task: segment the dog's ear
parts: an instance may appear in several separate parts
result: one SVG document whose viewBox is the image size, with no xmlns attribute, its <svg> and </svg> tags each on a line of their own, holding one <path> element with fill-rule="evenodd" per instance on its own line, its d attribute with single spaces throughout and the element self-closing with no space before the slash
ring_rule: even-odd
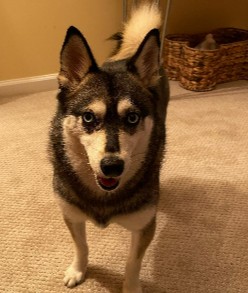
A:
<svg viewBox="0 0 248 293">
<path fill-rule="evenodd" d="M 146 36 L 140 45 L 137 51 L 132 58 L 128 61 L 127 66 L 128 70 L 139 78 L 145 87 L 150 87 L 155 86 L 158 81 L 159 77 L 159 69 L 160 65 L 159 58 L 160 46 L 159 29 L 152 29 Z"/>
<path fill-rule="evenodd" d="M 60 55 L 60 72 L 58 78 L 60 88 L 65 88 L 73 91 L 88 73 L 97 71 L 98 67 L 88 44 L 86 40 L 79 30 L 72 26 L 68 29 Z"/>
</svg>

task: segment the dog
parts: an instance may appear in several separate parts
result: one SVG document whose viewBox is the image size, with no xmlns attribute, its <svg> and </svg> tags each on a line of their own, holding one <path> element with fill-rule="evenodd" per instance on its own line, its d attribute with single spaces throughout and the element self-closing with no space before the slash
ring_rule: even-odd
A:
<svg viewBox="0 0 248 293">
<path fill-rule="evenodd" d="M 159 196 L 159 174 L 164 155 L 166 114 L 169 97 L 168 82 L 159 58 L 160 46 L 159 28 L 161 24 L 161 16 L 156 4 L 144 3 L 133 9 L 130 19 L 125 25 L 123 32 L 112 37 L 118 41 L 115 52 L 100 67 L 96 62 L 87 41 L 80 31 L 73 26 L 68 29 L 60 54 L 60 71 L 58 76 L 59 86 L 57 111 L 51 123 L 49 151 L 54 171 L 53 181 L 54 191 L 63 215 L 64 220 L 69 229 L 75 244 L 75 258 L 65 273 L 64 284 L 71 289 L 84 281 L 88 259 L 85 222 L 89 220 L 101 227 L 106 227 L 112 223 L 117 223 L 130 231 L 132 235 L 130 253 L 127 261 L 122 293 L 141 293 L 142 289 L 139 277 L 143 256 L 155 233 L 156 213 Z"/>
</svg>

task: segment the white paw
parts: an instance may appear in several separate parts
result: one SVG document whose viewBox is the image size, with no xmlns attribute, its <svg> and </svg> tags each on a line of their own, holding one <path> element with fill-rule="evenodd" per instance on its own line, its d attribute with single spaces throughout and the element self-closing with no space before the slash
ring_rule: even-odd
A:
<svg viewBox="0 0 248 293">
<path fill-rule="evenodd" d="M 72 265 L 66 270 L 64 280 L 63 278 L 64 284 L 64 285 L 68 287 L 68 288 L 72 288 L 83 282 L 85 277 L 85 271 L 79 270 L 77 269 Z"/>
</svg>

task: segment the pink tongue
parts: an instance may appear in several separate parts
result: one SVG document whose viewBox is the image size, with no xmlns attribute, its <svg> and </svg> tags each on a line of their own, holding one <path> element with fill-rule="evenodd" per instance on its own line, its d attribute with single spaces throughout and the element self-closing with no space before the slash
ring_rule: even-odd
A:
<svg viewBox="0 0 248 293">
<path fill-rule="evenodd" d="M 114 186 L 117 182 L 117 180 L 113 178 L 99 178 L 100 181 L 102 185 L 107 186 L 105 187 L 110 187 Z"/>
</svg>

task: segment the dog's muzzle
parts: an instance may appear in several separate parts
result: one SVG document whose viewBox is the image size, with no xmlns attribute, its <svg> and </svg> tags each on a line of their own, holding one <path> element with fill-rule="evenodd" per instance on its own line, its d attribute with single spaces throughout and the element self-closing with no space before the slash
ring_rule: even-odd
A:
<svg viewBox="0 0 248 293">
<path fill-rule="evenodd" d="M 97 178 L 99 185 L 105 190 L 109 190 L 107 191 L 114 190 L 119 184 L 119 178 L 117 177 L 120 177 L 124 170 L 124 161 L 115 156 L 110 156 L 102 159 L 100 163 L 100 167 L 104 177 L 97 176 L 99 177 Z"/>
</svg>

